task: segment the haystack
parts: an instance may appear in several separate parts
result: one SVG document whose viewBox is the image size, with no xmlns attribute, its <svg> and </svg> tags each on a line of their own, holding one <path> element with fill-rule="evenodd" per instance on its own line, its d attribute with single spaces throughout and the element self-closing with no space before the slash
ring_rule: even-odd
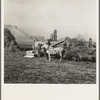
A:
<svg viewBox="0 0 100 100">
<path fill-rule="evenodd" d="M 20 50 L 19 46 L 16 41 L 14 36 L 11 34 L 10 30 L 9 30 L 5 28 L 4 29 L 4 45 L 5 51 L 16 52 Z"/>
<path fill-rule="evenodd" d="M 92 47 L 94 48 L 91 48 L 87 47 L 87 43 L 89 42 L 80 40 L 73 38 L 75 39 L 71 39 L 71 43 L 72 45 L 68 48 L 67 48 L 63 57 L 64 59 L 73 60 L 73 59 L 76 60 L 86 61 L 90 61 L 95 62 L 96 60 L 96 48 Z"/>
</svg>

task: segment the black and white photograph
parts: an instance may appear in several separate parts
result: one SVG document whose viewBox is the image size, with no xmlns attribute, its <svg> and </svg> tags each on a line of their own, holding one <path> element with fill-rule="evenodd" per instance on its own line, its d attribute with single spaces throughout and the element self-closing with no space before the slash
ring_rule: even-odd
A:
<svg viewBox="0 0 100 100">
<path fill-rule="evenodd" d="M 98 36 L 98 7 L 97 9 L 98 4 L 98 0 L 4 0 L 4 25 L 3 23 L 4 29 L 3 27 L 4 33 L 4 41 L 3 39 L 4 45 L 4 84 L 60 84 L 96 84 L 97 82 L 97 56 Z"/>
</svg>

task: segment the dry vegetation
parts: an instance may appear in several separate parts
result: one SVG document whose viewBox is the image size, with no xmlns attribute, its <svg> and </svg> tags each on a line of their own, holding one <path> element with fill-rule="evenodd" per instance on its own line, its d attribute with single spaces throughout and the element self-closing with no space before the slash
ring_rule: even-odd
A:
<svg viewBox="0 0 100 100">
<path fill-rule="evenodd" d="M 65 57 L 71 60 L 72 61 L 64 60 L 61 62 L 57 59 L 50 62 L 44 57 L 38 58 L 39 57 L 33 58 L 24 58 L 25 52 L 20 50 L 18 45 L 14 37 L 8 29 L 5 29 L 4 32 L 5 37 L 4 38 L 4 45 L 5 49 L 4 53 L 4 82 L 7 83 L 34 83 L 41 84 L 43 83 L 48 84 L 95 84 L 96 82 L 96 65 L 95 61 L 96 55 L 96 50 L 91 50 L 93 51 L 87 49 L 83 49 L 83 47 L 82 45 L 82 49 L 79 49 L 80 45 L 80 43 L 74 42 L 73 43 L 77 44 L 79 47 L 75 46 L 71 49 L 65 53 Z M 86 62 L 80 61 L 74 61 L 72 60 L 73 56 L 75 58 L 77 53 L 79 53 L 80 52 L 80 58 L 84 58 L 84 55 L 86 55 L 85 59 L 87 58 L 88 58 Z M 78 51 L 81 50 L 83 50 L 82 51 Z M 83 60 L 85 60 L 84 59 L 80 59 Z M 88 62 L 91 61 L 93 62 Z"/>
<path fill-rule="evenodd" d="M 41 84 L 39 83 L 52 84 L 95 84 L 96 82 L 96 63 L 89 62 L 85 62 L 81 61 L 80 62 L 64 60 L 61 62 L 57 59 L 50 62 L 45 58 L 25 58 L 22 56 L 26 53 L 21 51 L 17 53 L 10 53 L 5 51 L 5 57 L 4 61 L 5 61 L 4 75 L 4 79 L 5 83 L 34 83 Z"/>
</svg>

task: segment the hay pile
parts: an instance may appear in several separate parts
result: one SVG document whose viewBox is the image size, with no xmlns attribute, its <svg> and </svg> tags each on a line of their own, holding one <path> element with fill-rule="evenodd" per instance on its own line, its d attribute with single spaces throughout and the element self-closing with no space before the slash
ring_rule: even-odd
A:
<svg viewBox="0 0 100 100">
<path fill-rule="evenodd" d="M 83 61 L 88 61 L 95 62 L 96 60 L 96 47 L 89 48 L 87 45 L 89 43 L 86 41 L 84 41 L 76 39 L 71 39 L 71 43 L 72 45 L 68 48 L 66 50 L 64 55 L 63 56 L 64 59 L 70 60 Z"/>
<path fill-rule="evenodd" d="M 7 51 L 14 52 L 18 52 L 20 50 L 19 46 L 16 41 L 14 36 L 11 34 L 10 30 L 9 30 L 5 28 L 4 29 L 4 46 L 5 52 L 9 52 Z"/>
</svg>

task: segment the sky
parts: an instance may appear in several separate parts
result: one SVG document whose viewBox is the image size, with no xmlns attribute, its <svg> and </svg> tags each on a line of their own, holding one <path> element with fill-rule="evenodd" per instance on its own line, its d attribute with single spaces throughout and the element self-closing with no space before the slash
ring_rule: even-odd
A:
<svg viewBox="0 0 100 100">
<path fill-rule="evenodd" d="M 95 40 L 96 40 L 97 28 L 98 27 L 97 22 L 97 12 L 98 14 L 97 7 L 97 0 L 4 0 L 4 24 L 9 25 L 9 24 L 18 26 L 22 29 L 28 33 L 32 35 L 38 35 L 46 37 L 44 38 L 49 38 L 50 34 L 56 29 L 58 34 L 58 38 L 60 38 L 68 36 L 74 38 L 72 37 L 77 37 L 78 34 L 82 34 L 87 40 L 90 36 L 91 37 Z"/>
</svg>

